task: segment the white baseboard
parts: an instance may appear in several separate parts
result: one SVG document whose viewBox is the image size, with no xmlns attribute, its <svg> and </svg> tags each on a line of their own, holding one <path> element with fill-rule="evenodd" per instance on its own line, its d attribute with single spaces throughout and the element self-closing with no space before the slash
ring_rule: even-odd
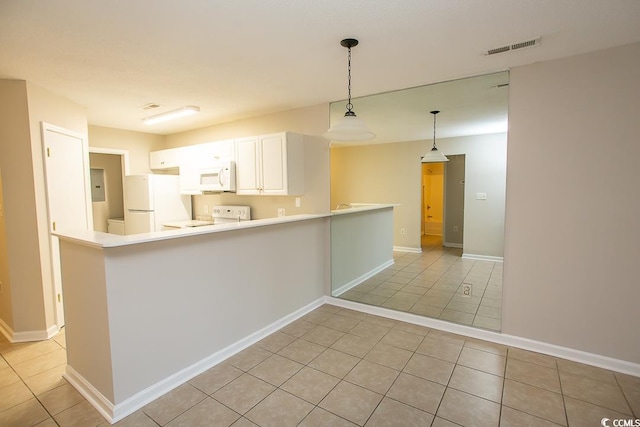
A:
<svg viewBox="0 0 640 427">
<path fill-rule="evenodd" d="M 401 252 L 418 253 L 422 253 L 422 249 L 421 248 L 407 247 L 397 246 L 393 246 L 393 251 Z"/>
<path fill-rule="evenodd" d="M 454 248 L 458 248 L 462 249 L 463 248 L 463 244 L 459 243 L 457 243 L 443 242 L 443 246 L 446 247 Z"/>
<path fill-rule="evenodd" d="M 55 324 L 44 330 L 40 330 L 16 332 L 0 318 L 0 333 L 11 343 L 42 341 L 49 339 L 56 335 L 59 329 Z"/>
<path fill-rule="evenodd" d="M 236 342 L 166 378 L 159 382 L 114 405 L 68 364 L 64 376 L 101 414 L 108 422 L 112 424 L 122 419 L 156 399 L 230 357 L 317 308 L 326 302 L 324 296 Z"/>
<path fill-rule="evenodd" d="M 372 277 L 387 268 L 394 264 L 394 260 L 392 259 L 375 268 L 353 280 L 347 283 L 331 293 L 335 296 L 339 296 L 371 277 Z"/>
<path fill-rule="evenodd" d="M 326 303 L 367 313 L 457 334 L 544 354 L 574 361 L 634 376 L 640 377 L 640 364 L 626 361 L 588 352 L 524 338 L 476 328 L 427 317 L 359 303 L 326 296 Z"/>
<path fill-rule="evenodd" d="M 463 253 L 462 256 L 463 259 L 477 260 L 482 261 L 503 262 L 503 257 L 491 256 L 482 255 L 474 254 Z"/>
</svg>

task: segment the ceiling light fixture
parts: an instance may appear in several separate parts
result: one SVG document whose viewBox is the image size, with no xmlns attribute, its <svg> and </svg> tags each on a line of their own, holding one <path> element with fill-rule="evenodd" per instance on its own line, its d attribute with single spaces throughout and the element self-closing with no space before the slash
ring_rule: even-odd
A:
<svg viewBox="0 0 640 427">
<path fill-rule="evenodd" d="M 339 43 L 348 49 L 348 102 L 346 105 L 347 110 L 344 116 L 334 123 L 324 135 L 328 139 L 335 141 L 359 141 L 373 139 L 376 135 L 368 129 L 364 121 L 357 117 L 353 110 L 353 106 L 351 102 L 351 48 L 357 46 L 359 42 L 355 39 L 344 39 Z"/>
<path fill-rule="evenodd" d="M 186 106 L 186 107 L 156 115 L 148 117 L 142 120 L 145 125 L 150 125 L 171 120 L 178 118 L 187 116 L 195 114 L 200 112 L 200 108 L 196 106 Z"/>
<path fill-rule="evenodd" d="M 430 112 L 433 116 L 433 122 L 434 120 L 433 129 L 433 146 L 431 150 L 422 158 L 422 163 L 427 163 L 446 162 L 450 160 L 436 148 L 436 116 L 440 111 L 435 110 Z"/>
</svg>

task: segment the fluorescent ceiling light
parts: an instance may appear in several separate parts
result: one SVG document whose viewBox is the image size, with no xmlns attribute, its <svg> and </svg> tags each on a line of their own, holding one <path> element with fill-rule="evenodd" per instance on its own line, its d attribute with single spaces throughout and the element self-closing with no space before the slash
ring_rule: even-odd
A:
<svg viewBox="0 0 640 427">
<path fill-rule="evenodd" d="M 195 114 L 200 112 L 200 108 L 196 106 L 187 106 L 177 110 L 171 111 L 156 115 L 143 119 L 143 124 L 150 125 L 171 120 L 178 118 L 187 116 Z"/>
</svg>

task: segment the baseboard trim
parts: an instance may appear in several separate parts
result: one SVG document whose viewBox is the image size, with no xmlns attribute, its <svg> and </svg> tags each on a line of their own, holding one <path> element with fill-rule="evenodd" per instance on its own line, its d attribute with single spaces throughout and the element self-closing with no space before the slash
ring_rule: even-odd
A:
<svg viewBox="0 0 640 427">
<path fill-rule="evenodd" d="M 393 246 L 393 251 L 400 252 L 418 253 L 422 253 L 422 249 L 421 248 L 407 247 L 397 246 Z"/>
<path fill-rule="evenodd" d="M 491 256 L 482 255 L 474 254 L 463 253 L 462 256 L 463 259 L 477 260 L 482 261 L 489 261 L 502 263 L 503 261 L 503 257 Z"/>
<path fill-rule="evenodd" d="M 10 343 L 14 343 L 38 341 L 42 341 L 50 339 L 58 333 L 59 329 L 56 324 L 51 326 L 45 330 L 38 330 L 30 331 L 16 332 L 0 318 L 0 332 Z"/>
<path fill-rule="evenodd" d="M 382 264 L 366 273 L 351 281 L 342 286 L 332 293 L 336 295 L 333 296 L 339 296 L 363 282 L 373 276 L 394 264 L 394 260 L 392 259 Z"/>
<path fill-rule="evenodd" d="M 185 368 L 115 405 L 106 398 L 81 375 L 68 365 L 64 376 L 101 414 L 110 424 L 117 422 L 156 399 L 230 357 L 259 341 L 269 335 L 317 308 L 326 302 L 324 296 L 283 317 L 263 328 L 245 337 L 209 356 Z"/>
<path fill-rule="evenodd" d="M 326 296 L 326 303 L 337 306 L 356 310 L 362 312 L 406 322 L 461 335 L 544 354 L 578 362 L 629 375 L 640 377 L 640 364 L 635 363 L 574 349 L 511 335 L 476 328 L 422 316 L 335 298 Z"/>
<path fill-rule="evenodd" d="M 455 243 L 443 242 L 443 246 L 446 247 L 454 248 L 458 248 L 462 249 L 463 248 L 463 244 L 459 243 Z"/>
</svg>

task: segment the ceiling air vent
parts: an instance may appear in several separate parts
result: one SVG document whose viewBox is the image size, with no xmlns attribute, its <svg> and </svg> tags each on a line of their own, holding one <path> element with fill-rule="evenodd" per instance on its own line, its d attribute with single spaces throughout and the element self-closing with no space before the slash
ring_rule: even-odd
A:
<svg viewBox="0 0 640 427">
<path fill-rule="evenodd" d="M 142 108 L 144 110 L 149 110 L 154 109 L 160 107 L 160 105 L 155 103 L 149 103 L 139 107 Z"/>
<path fill-rule="evenodd" d="M 540 45 L 541 38 L 540 37 L 525 41 L 519 42 L 496 48 L 490 49 L 485 52 L 485 55 L 492 55 L 525 48 L 532 47 Z"/>
</svg>

